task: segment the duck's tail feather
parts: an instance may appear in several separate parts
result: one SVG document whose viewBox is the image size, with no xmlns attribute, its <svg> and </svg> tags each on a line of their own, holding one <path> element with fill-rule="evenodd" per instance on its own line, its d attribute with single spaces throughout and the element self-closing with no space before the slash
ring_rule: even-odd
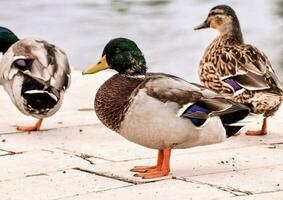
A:
<svg viewBox="0 0 283 200">
<path fill-rule="evenodd" d="M 208 99 L 204 99 L 200 100 L 200 104 L 212 111 L 209 114 L 210 117 L 215 116 L 219 116 L 223 124 L 227 125 L 235 123 L 243 119 L 249 114 L 250 110 L 249 108 L 241 104 L 232 101 L 232 100 L 216 97 L 218 98 Z"/>
<path fill-rule="evenodd" d="M 187 107 L 184 111 L 180 116 L 190 119 L 194 125 L 199 126 L 205 123 L 206 119 L 210 117 L 217 116 L 221 119 L 222 123 L 226 130 L 227 136 L 235 135 L 245 124 L 241 125 L 242 124 L 235 124 L 240 121 L 241 121 L 249 114 L 250 110 L 249 108 L 243 105 L 221 97 L 215 97 L 217 98 L 202 99 L 195 103 Z"/>
<path fill-rule="evenodd" d="M 238 121 L 234 123 L 228 124 L 230 125 L 224 124 L 223 123 L 225 130 L 226 128 L 226 133 L 227 137 L 233 136 L 234 135 L 243 127 L 247 125 L 253 124 L 254 123 L 259 122 L 263 120 L 263 116 L 261 115 L 251 114 L 251 113 L 243 119 Z"/>
<path fill-rule="evenodd" d="M 244 126 L 253 124 L 263 122 L 261 121 L 265 118 L 264 117 L 263 115 L 259 115 L 251 113 L 243 119 L 229 125 L 232 126 Z"/>
<path fill-rule="evenodd" d="M 244 126 L 236 126 L 224 125 L 224 129 L 225 127 L 227 137 L 230 137 L 234 135 L 240 131 L 240 129 Z"/>
</svg>

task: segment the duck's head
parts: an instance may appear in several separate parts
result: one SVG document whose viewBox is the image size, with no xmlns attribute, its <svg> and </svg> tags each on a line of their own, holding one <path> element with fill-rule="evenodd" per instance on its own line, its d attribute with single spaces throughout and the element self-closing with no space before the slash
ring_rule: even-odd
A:
<svg viewBox="0 0 283 200">
<path fill-rule="evenodd" d="M 132 76 L 145 74 L 147 69 L 146 64 L 145 58 L 144 58 L 143 54 L 136 44 L 136 43 L 131 40 L 124 38 L 117 38 L 109 41 L 105 47 L 103 51 L 101 59 L 94 65 L 89 67 L 82 72 L 82 74 L 91 74 L 107 69 L 113 69 L 122 74 Z"/>
<path fill-rule="evenodd" d="M 17 36 L 10 30 L 4 27 L 0 27 L 0 52 L 4 53 L 3 54 L 7 51 L 10 46 L 19 40 Z"/>
<path fill-rule="evenodd" d="M 224 5 L 219 5 L 214 7 L 210 10 L 208 15 L 205 21 L 201 24 L 195 27 L 194 30 L 197 30 L 205 28 L 212 28 L 217 30 L 222 34 L 224 34 L 231 33 L 236 31 L 240 31 L 240 27 L 238 19 L 235 12 L 230 6 Z"/>
</svg>

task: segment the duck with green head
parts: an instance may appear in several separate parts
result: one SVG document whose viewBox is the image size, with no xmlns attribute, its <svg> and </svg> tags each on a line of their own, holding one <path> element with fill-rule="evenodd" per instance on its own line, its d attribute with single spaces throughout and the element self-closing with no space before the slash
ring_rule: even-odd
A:
<svg viewBox="0 0 283 200">
<path fill-rule="evenodd" d="M 202 83 L 207 87 L 217 92 L 226 97 L 249 107 L 253 113 L 265 116 L 264 117 L 261 129 L 256 131 L 249 131 L 245 134 L 254 136 L 267 134 L 267 118 L 275 114 L 281 104 L 283 91 L 278 78 L 267 56 L 254 46 L 244 43 L 243 37 L 239 21 L 234 10 L 230 6 L 224 5 L 218 5 L 211 9 L 205 21 L 200 25 L 195 28 L 195 30 L 206 28 L 212 28 L 218 30 L 220 34 L 219 36 L 215 38 L 205 51 L 200 63 L 199 70 L 199 76 Z"/>
<path fill-rule="evenodd" d="M 242 105 L 223 98 L 216 93 L 202 86 L 188 82 L 182 79 L 172 75 L 160 73 L 146 73 L 147 69 L 145 58 L 135 42 L 125 38 L 116 38 L 107 43 L 103 51 L 102 57 L 98 63 L 84 70 L 82 74 L 91 74 L 102 70 L 111 69 L 116 70 L 118 73 L 109 78 L 99 89 L 96 95 L 95 102 L 95 110 L 98 117 L 104 125 L 118 133 L 130 141 L 146 147 L 158 150 L 157 164 L 153 166 L 137 166 L 130 170 L 134 172 L 140 172 L 134 176 L 145 178 L 153 178 L 167 176 L 170 170 L 170 161 L 171 149 L 179 149 L 222 142 L 228 137 L 235 134 L 242 127 L 232 125 L 249 114 L 249 109 Z"/>
<path fill-rule="evenodd" d="M 29 132 L 39 130 L 43 119 L 56 113 L 61 106 L 63 100 L 63 96 L 70 83 L 70 69 L 67 57 L 64 51 L 52 44 L 40 39 L 29 38 L 23 39 L 19 39 L 13 32 L 6 28 L 0 26 L 0 51 L 2 54 L 2 58 L 0 64 L 0 82 L 10 97 L 15 106 L 24 114 L 38 118 L 37 123 L 33 126 L 19 126 L 18 130 Z"/>
</svg>

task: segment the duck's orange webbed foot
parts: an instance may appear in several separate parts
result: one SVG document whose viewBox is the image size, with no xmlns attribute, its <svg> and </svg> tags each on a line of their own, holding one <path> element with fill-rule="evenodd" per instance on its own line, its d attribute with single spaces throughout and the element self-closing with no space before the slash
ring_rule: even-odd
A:
<svg viewBox="0 0 283 200">
<path fill-rule="evenodd" d="M 154 166 L 135 166 L 129 171 L 136 172 L 142 172 L 142 173 L 154 170 L 157 170 L 159 167 L 161 170 L 161 166 L 157 166 L 158 165 Z"/>
<path fill-rule="evenodd" d="M 153 166 L 137 166 L 133 167 L 130 171 L 135 172 L 139 172 L 143 173 L 151 171 L 161 170 L 162 162 L 163 164 L 164 154 L 164 150 L 159 150 L 158 153 L 157 161 L 157 165 Z"/>
<path fill-rule="evenodd" d="M 142 173 L 134 174 L 135 177 L 140 177 L 144 179 L 158 178 L 161 177 L 166 176 L 169 174 L 170 170 L 170 161 L 171 149 L 169 148 L 167 148 L 163 150 L 159 150 L 158 157 L 157 165 L 155 166 L 143 166 L 145 167 L 140 166 L 134 167 L 134 168 L 130 170 L 136 172 L 140 172 Z"/>
<path fill-rule="evenodd" d="M 142 179 L 146 179 L 157 178 L 167 176 L 169 173 L 170 172 L 166 170 L 162 171 L 162 170 L 160 171 L 155 171 L 144 173 L 135 174 L 134 176 L 137 177 L 141 177 Z"/>
<path fill-rule="evenodd" d="M 40 130 L 40 129 L 43 119 L 39 119 L 34 126 L 19 126 L 18 125 L 17 130 L 25 132 L 29 132 L 36 131 Z"/>
<path fill-rule="evenodd" d="M 258 136 L 265 135 L 268 133 L 261 130 L 257 130 L 259 131 L 248 131 L 247 130 L 246 135 L 253 136 Z"/>
<path fill-rule="evenodd" d="M 267 125 L 266 118 L 264 118 L 261 130 L 255 131 L 248 131 L 247 130 L 246 135 L 253 136 L 257 136 L 266 135 L 267 133 Z"/>
</svg>

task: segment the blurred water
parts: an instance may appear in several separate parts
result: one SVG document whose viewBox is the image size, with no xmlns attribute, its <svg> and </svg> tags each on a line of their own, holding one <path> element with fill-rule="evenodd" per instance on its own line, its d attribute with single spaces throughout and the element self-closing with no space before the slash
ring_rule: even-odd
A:
<svg viewBox="0 0 283 200">
<path fill-rule="evenodd" d="M 192 28 L 204 20 L 210 8 L 218 4 L 228 3 L 227 1 L 189 0 L 69 0 L 62 1 L 54 0 L 1 0 L 0 24 L 11 29 L 20 37 L 34 36 L 43 38 L 63 48 L 68 54 L 71 63 L 75 68 L 80 70 L 91 64 L 95 63 L 100 56 L 104 46 L 109 40 L 115 37 L 127 37 L 135 41 L 145 54 L 150 71 L 159 71 L 174 74 L 189 80 L 198 82 L 197 72 L 199 61 L 205 49 L 218 32 L 210 29 L 195 32 Z M 255 45 L 266 53 L 269 57 L 280 77 L 283 81 L 283 60 L 281 56 L 283 47 L 282 43 L 283 7 L 283 0 L 251 0 L 247 1 L 231 0 L 228 2 L 236 11 L 240 20 L 245 41 Z"/>
</svg>

